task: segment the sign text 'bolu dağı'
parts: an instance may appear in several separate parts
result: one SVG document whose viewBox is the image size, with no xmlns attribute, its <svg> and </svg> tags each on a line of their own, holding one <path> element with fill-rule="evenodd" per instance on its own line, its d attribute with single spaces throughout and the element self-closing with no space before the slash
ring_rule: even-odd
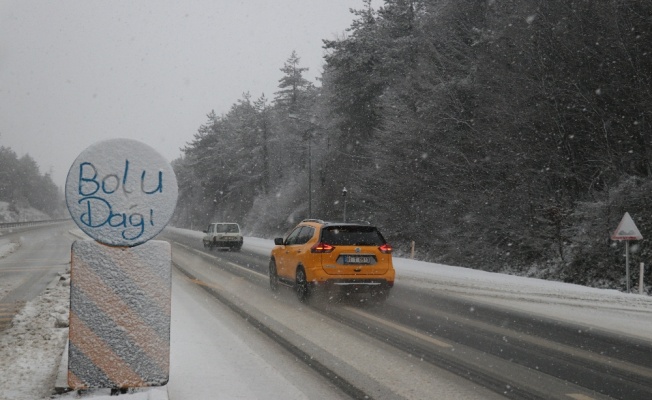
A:
<svg viewBox="0 0 652 400">
<path fill-rule="evenodd" d="M 158 234 L 169 221 L 175 208 L 178 191 L 175 174 L 169 163 L 161 156 L 148 146 L 130 139 L 114 139 L 95 144 L 82 152 L 70 169 L 66 186 L 66 201 L 74 220 L 83 231 L 101 243 L 117 246 L 133 246 L 143 243 Z"/>
</svg>

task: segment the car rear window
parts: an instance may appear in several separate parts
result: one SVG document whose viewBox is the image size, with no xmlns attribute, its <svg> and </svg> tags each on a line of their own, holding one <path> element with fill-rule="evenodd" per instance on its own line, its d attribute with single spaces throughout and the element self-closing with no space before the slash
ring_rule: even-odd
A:
<svg viewBox="0 0 652 400">
<path fill-rule="evenodd" d="M 386 242 L 380 233 L 375 227 L 363 226 L 329 226 L 322 229 L 322 241 L 332 245 L 347 245 L 370 246 L 380 246 Z"/>
<path fill-rule="evenodd" d="M 239 231 L 238 226 L 235 224 L 217 224 L 216 227 L 216 232 L 221 233 L 238 233 Z"/>
</svg>

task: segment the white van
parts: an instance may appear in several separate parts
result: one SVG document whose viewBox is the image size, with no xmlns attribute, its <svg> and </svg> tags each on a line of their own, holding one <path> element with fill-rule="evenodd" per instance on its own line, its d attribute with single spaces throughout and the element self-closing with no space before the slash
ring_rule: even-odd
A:
<svg viewBox="0 0 652 400">
<path fill-rule="evenodd" d="M 203 244 L 205 248 L 214 249 L 214 248 L 227 249 L 238 251 L 241 249 L 243 242 L 243 237 L 239 225 L 236 223 L 231 223 L 217 222 L 209 224 L 207 230 L 202 231 L 207 234 L 203 238 Z"/>
</svg>

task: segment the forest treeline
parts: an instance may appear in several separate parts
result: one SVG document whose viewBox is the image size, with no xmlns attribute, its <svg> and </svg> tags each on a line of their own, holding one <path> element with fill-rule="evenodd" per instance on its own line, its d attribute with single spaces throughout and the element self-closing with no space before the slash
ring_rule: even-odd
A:
<svg viewBox="0 0 652 400">
<path fill-rule="evenodd" d="M 52 180 L 50 173 L 41 174 L 38 165 L 32 157 L 27 154 L 19 158 L 10 147 L 0 146 L 0 200 L 9 203 L 9 211 L 15 213 L 20 217 L 20 209 L 32 207 L 54 218 L 61 217 L 63 210 L 63 197 L 61 191 Z M 1 222 L 15 222 L 13 221 L 0 221 Z"/>
<path fill-rule="evenodd" d="M 269 237 L 280 234 L 305 217 L 342 220 L 345 200 L 347 219 L 370 221 L 380 227 L 399 254 L 407 252 L 413 240 L 419 259 L 606 287 L 624 288 L 624 246 L 609 239 L 625 211 L 630 213 L 645 238 L 652 236 L 651 124 L 652 120 L 652 3 L 648 0 L 500 0 L 388 0 L 377 10 L 366 0 L 355 13 L 355 21 L 341 39 L 324 41 L 324 67 L 317 86 L 306 80 L 299 55 L 293 53 L 281 69 L 277 93 L 253 99 L 247 92 L 222 116 L 212 112 L 174 165 L 181 189 L 174 224 L 201 230 L 212 220 L 238 221 L 249 234 Z M 633 248 L 632 263 L 652 263 L 650 247 L 643 242 Z"/>
</svg>

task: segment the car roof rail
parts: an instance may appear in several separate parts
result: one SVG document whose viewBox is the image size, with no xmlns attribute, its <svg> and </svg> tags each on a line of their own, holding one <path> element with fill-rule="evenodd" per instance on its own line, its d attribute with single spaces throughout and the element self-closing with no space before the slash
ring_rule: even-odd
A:
<svg viewBox="0 0 652 400">
<path fill-rule="evenodd" d="M 323 223 L 321 224 L 326 223 L 323 220 L 319 219 L 305 219 L 301 222 L 310 222 Z"/>
<path fill-rule="evenodd" d="M 342 221 L 330 221 L 326 222 L 327 224 L 332 225 L 367 225 L 372 226 L 371 222 L 364 220 L 351 220 L 346 222 Z"/>
</svg>

